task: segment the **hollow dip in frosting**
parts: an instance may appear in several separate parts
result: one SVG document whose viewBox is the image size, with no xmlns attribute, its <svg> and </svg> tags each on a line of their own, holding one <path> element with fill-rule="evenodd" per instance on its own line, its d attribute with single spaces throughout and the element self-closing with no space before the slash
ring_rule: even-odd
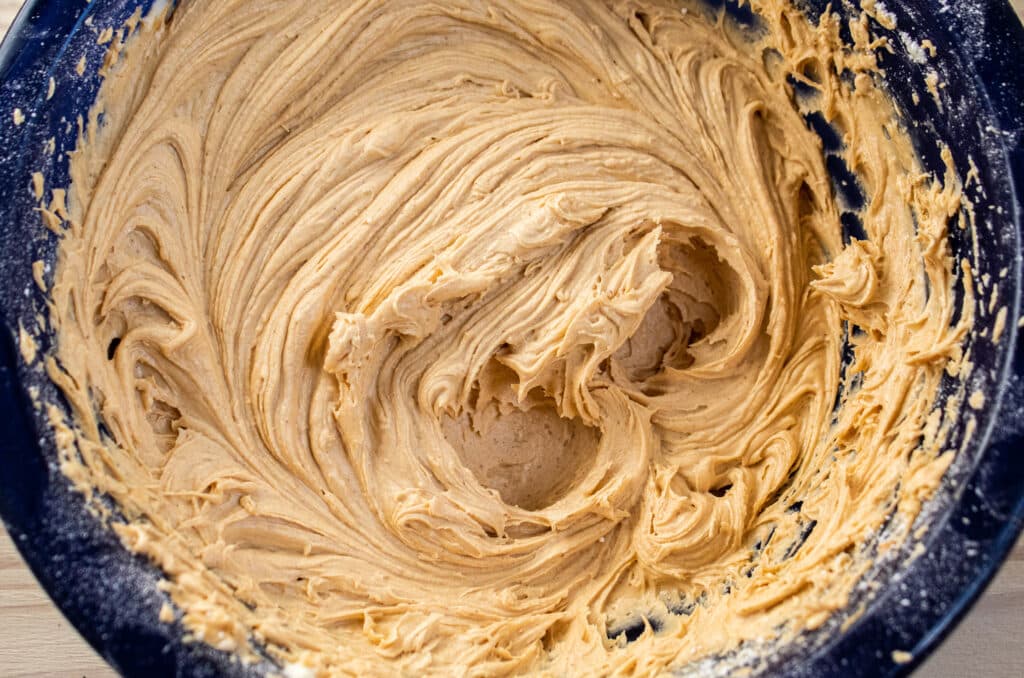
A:
<svg viewBox="0 0 1024 678">
<path fill-rule="evenodd" d="M 960 369 L 960 344 L 971 324 L 970 268 L 954 269 L 945 233 L 962 206 L 958 180 L 926 176 L 881 89 L 866 15 L 849 23 L 853 44 L 842 43 L 838 16 L 809 20 L 787 3 L 759 0 L 755 27 L 747 30 L 699 5 L 652 1 L 378 0 L 342 2 L 207 0 L 128 24 L 135 37 L 108 59 L 105 82 L 71 162 L 70 202 L 52 295 L 58 349 L 49 369 L 75 410 L 61 431 L 65 471 L 78 485 L 113 497 L 123 517 L 109 521 L 127 545 L 161 566 L 176 614 L 195 638 L 251 658 L 254 641 L 277 658 L 332 675 L 654 674 L 749 643 L 792 639 L 842 608 L 880 550 L 901 540 L 950 463 L 944 432 L 954 413 L 935 406 L 941 375 Z M 823 145 L 801 115 L 812 111 L 835 127 L 864 197 L 862 238 L 844 239 Z M 628 645 L 620 630 L 632 624 L 645 630 Z"/>
</svg>

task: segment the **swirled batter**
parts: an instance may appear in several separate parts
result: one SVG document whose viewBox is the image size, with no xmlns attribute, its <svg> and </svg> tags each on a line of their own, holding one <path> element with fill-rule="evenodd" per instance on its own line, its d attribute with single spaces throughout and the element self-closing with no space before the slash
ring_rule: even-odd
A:
<svg viewBox="0 0 1024 678">
<path fill-rule="evenodd" d="M 278 657 L 328 673 L 364 675 L 651 674 L 752 641 L 792 636 L 829 619 L 870 564 L 875 536 L 888 519 L 909 526 L 949 463 L 934 397 L 944 370 L 953 370 L 972 313 L 963 305 L 945 234 L 962 201 L 955 176 L 926 177 L 875 81 L 873 44 L 865 16 L 850 24 L 854 45 L 843 45 L 835 15 L 810 22 L 784 2 L 754 1 L 759 25 L 748 34 L 702 7 L 657 0 L 360 0 L 330 4 L 293 0 L 206 0 L 145 20 L 107 77 L 72 166 L 69 214 L 52 295 L 60 348 L 50 370 L 76 409 L 74 452 L 67 438 L 65 471 L 81 485 L 111 495 L 128 521 L 113 524 L 128 545 L 159 563 L 183 623 L 202 641 L 243 652 L 253 637 Z M 844 157 L 861 181 L 863 236 L 845 243 L 822 143 L 801 115 L 811 107 L 840 131 Z M 620 631 L 633 623 L 643 631 L 628 645 Z M 840 369 L 847 334 L 853 362 Z"/>
</svg>

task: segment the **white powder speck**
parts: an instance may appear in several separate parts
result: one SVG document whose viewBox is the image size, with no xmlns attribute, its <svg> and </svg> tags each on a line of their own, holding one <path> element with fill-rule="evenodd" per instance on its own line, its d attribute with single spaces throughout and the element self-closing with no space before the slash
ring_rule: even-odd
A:
<svg viewBox="0 0 1024 678">
<path fill-rule="evenodd" d="M 897 20 L 894 14 L 890 11 L 888 9 L 884 3 L 879 1 L 874 3 L 874 7 L 876 19 L 882 26 L 891 30 L 897 26 Z"/>
<path fill-rule="evenodd" d="M 927 62 L 927 55 L 924 48 L 919 44 L 905 31 L 900 31 L 899 34 L 901 41 L 910 59 L 916 63 L 923 64 Z"/>
<path fill-rule="evenodd" d="M 299 663 L 289 663 L 284 666 L 283 671 L 284 678 L 316 678 L 313 670 Z"/>
</svg>

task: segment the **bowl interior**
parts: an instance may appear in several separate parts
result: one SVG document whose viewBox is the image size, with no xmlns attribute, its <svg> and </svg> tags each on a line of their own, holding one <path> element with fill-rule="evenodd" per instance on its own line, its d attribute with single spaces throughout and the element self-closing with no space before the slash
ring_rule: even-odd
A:
<svg viewBox="0 0 1024 678">
<path fill-rule="evenodd" d="M 977 595 L 1019 532 L 1024 505 L 1024 461 L 1014 454 L 1024 427 L 1024 388 L 1020 380 L 1024 359 L 1016 345 L 1021 276 L 1020 207 L 1014 183 L 1024 177 L 1020 139 L 1024 76 L 1015 65 L 1024 62 L 1024 33 L 1006 1 L 976 0 L 946 4 L 938 0 L 914 0 L 892 5 L 896 30 L 874 29 L 890 38 L 894 50 L 882 58 L 886 82 L 926 169 L 942 176 L 941 144 L 948 145 L 974 207 L 975 229 L 950 229 L 954 257 L 971 261 L 979 283 L 975 327 L 967 342 L 975 366 L 966 383 L 948 377 L 939 399 L 980 390 L 988 404 L 978 412 L 965 408 L 947 443 L 959 452 L 941 487 L 918 520 L 931 526 L 921 539 L 926 554 L 907 565 L 913 539 L 879 560 L 866 580 L 881 583 L 880 590 L 859 586 L 848 609 L 799 641 L 783 647 L 751 647 L 686 668 L 685 673 L 748 666 L 758 671 L 805 676 L 848 675 L 851 671 L 885 675 L 909 672 Z M 25 122 L 13 126 L 9 109 L 0 128 L 0 153 L 5 171 L 0 178 L 0 298 L 6 332 L 1 332 L 0 400 L 11 415 L 0 426 L 0 514 L 36 576 L 72 622 L 105 658 L 125 674 L 259 675 L 273 668 L 269 661 L 245 667 L 204 645 L 182 643 L 183 628 L 157 622 L 157 612 L 165 599 L 156 587 L 160 573 L 145 560 L 130 554 L 89 512 L 57 468 L 55 442 L 44 411 L 33 406 L 30 389 L 41 402 L 67 406 L 37 360 L 28 366 L 17 350 L 18 325 L 35 330 L 43 357 L 51 351 L 53 338 L 36 316 L 48 316 L 46 296 L 32 279 L 32 263 L 43 260 L 50 283 L 58 238 L 42 226 L 32 182 L 33 172 L 43 172 L 47 190 L 68 185 L 67 155 L 76 145 L 80 125 L 101 85 L 95 73 L 108 46 L 97 44 L 98 27 L 122 25 L 139 5 L 148 12 L 153 0 L 98 0 L 88 3 L 39 0 L 28 2 L 0 50 L 0 99 L 23 112 Z M 837 152 L 828 157 L 837 192 L 854 208 L 865 197 Z M 927 91 L 926 78 L 933 69 L 943 84 L 941 108 Z M 833 132 L 819 115 L 807 120 L 829 145 Z M 718 0 L 741 23 L 753 21 L 748 9 Z M 847 237 L 858 236 L 859 221 L 852 210 L 843 219 Z M 926 37 L 937 47 L 936 56 L 922 60 L 916 47 Z M 915 659 L 902 665 L 891 662 L 892 650 L 909 651 Z M 841 634 L 839 629 L 862 602 L 866 611 Z M 825 0 L 808 0 L 809 16 L 817 16 L 827 6 Z M 977 180 L 966 182 L 966 169 L 973 167 Z"/>
</svg>

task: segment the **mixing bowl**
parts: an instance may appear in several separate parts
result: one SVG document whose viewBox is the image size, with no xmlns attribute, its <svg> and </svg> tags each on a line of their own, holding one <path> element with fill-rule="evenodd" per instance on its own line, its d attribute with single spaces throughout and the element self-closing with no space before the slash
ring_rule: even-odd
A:
<svg viewBox="0 0 1024 678">
<path fill-rule="evenodd" d="M 975 326 L 967 342 L 975 366 L 966 385 L 947 380 L 939 399 L 981 390 L 987 405 L 976 411 L 965 407 L 948 444 L 959 452 L 942 485 L 920 516 L 918 537 L 875 558 L 873 569 L 852 594 L 851 604 L 822 627 L 788 644 L 746 645 L 724 657 L 713 657 L 681 670 L 683 674 L 725 674 L 743 665 L 757 674 L 802 676 L 899 675 L 911 671 L 938 643 L 977 598 L 1016 539 L 1024 512 L 1024 348 L 1017 338 L 1022 266 L 1020 182 L 1024 181 L 1024 68 L 1024 31 L 1006 0 L 906 0 L 887 8 L 897 21 L 895 30 L 878 30 L 889 37 L 894 50 L 881 58 L 887 84 L 926 168 L 941 175 L 938 140 L 948 145 L 958 168 L 977 168 L 965 190 L 974 204 L 975 230 L 950 229 L 954 256 L 970 258 L 982 283 Z M 0 404 L 8 414 L 0 420 L 0 511 L 11 535 L 31 569 L 69 620 L 111 665 L 126 675 L 263 675 L 276 669 L 270 658 L 248 667 L 202 644 L 184 642 L 185 629 L 156 620 L 164 595 L 158 588 L 160 573 L 147 561 L 127 551 L 87 508 L 58 468 L 54 435 L 36 402 L 64 404 L 41 366 L 54 341 L 44 331 L 38 340 L 41 358 L 27 364 L 18 350 L 19 327 L 37 327 L 37 314 L 47 315 L 46 296 L 33 280 L 33 261 L 47 262 L 45 280 L 51 280 L 57 237 L 42 226 L 31 175 L 41 170 L 51 187 L 67 185 L 67 152 L 75 148 L 79 118 L 87 113 L 101 81 L 94 73 L 108 47 L 97 43 L 95 27 L 121 25 L 139 5 L 148 10 L 152 0 L 28 0 L 0 49 L 0 158 L 0 302 L 4 331 L 0 332 Z M 846 205 L 863 200 L 850 173 L 834 155 L 828 163 Z M 933 68 L 941 83 L 941 107 L 927 91 L 926 75 Z M 748 10 L 728 1 L 724 8 L 742 23 L 756 21 Z M 820 117 L 807 119 L 827 144 L 834 133 Z M 858 235 L 857 217 L 851 212 L 842 219 L 848 236 Z M 924 59 L 919 45 L 926 37 L 937 47 L 935 56 Z M 809 17 L 825 9 L 824 0 L 810 0 Z M 89 65 L 81 76 L 75 69 L 83 57 Z"/>
</svg>

